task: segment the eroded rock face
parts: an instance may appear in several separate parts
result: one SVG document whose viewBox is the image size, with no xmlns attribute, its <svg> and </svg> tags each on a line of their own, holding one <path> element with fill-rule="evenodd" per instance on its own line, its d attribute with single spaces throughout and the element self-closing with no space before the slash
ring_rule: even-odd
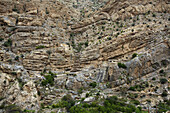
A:
<svg viewBox="0 0 170 113">
<path fill-rule="evenodd" d="M 151 0 L 149 1 L 141 1 L 137 0 L 131 1 L 124 0 L 122 1 L 114 0 L 110 0 L 100 12 L 99 10 L 93 18 L 86 19 L 82 22 L 78 23 L 74 25 L 72 25 L 72 29 L 76 31 L 73 32 L 79 31 L 79 28 L 83 29 L 82 28 L 97 22 L 101 20 L 108 20 L 112 19 L 112 21 L 114 21 L 120 19 L 124 20 L 126 18 L 134 17 L 135 15 L 147 13 L 148 11 L 153 12 L 162 12 L 167 11 L 169 14 L 170 10 L 166 8 L 168 8 L 169 7 L 168 1 L 164 1 L 158 2 L 160 1 L 155 2 Z"/>
<path fill-rule="evenodd" d="M 168 82 L 163 85 L 159 82 L 161 78 L 170 79 L 168 78 L 170 67 L 170 59 L 169 20 L 170 6 L 168 0 L 157 1 L 151 0 L 111 0 L 107 2 L 105 6 L 99 9 L 100 5 L 105 4 L 104 1 L 98 1 L 99 6 L 95 6 L 92 1 L 81 1 L 77 2 L 76 0 L 70 1 L 47 1 L 33 1 L 14 0 L 12 1 L 0 1 L 0 76 L 0 95 L 3 99 L 0 99 L 0 105 L 7 104 L 16 104 L 23 109 L 32 110 L 38 112 L 43 105 L 50 106 L 58 101 L 66 94 L 70 94 L 75 100 L 79 100 L 84 97 L 86 102 L 91 102 L 95 100 L 94 96 L 100 92 L 100 98 L 105 98 L 111 95 L 119 95 L 123 92 L 130 93 L 128 90 L 131 86 L 147 84 L 148 88 L 134 92 L 139 94 L 138 99 L 145 103 L 151 93 L 156 96 L 152 102 L 152 106 L 156 105 L 159 100 L 165 100 L 161 96 L 164 90 L 168 92 Z M 51 72 L 53 73 L 53 85 L 50 84 L 42 85 L 42 81 L 47 80 Z M 66 109 L 57 109 L 53 110 L 45 109 L 39 112 L 66 112 Z M 86 94 L 80 94 L 84 92 L 91 93 L 90 97 L 86 97 Z M 146 98 L 139 98 L 146 94 Z M 87 9 L 81 8 L 88 5 Z M 169 99 L 168 95 L 165 99 Z M 82 3 L 82 6 L 78 3 Z"/>
<path fill-rule="evenodd" d="M 25 108 L 30 109 L 39 109 L 38 98 L 37 94 L 37 90 L 34 83 L 32 81 L 26 82 L 26 83 L 21 80 L 23 79 L 20 79 L 14 76 L 14 75 L 12 76 L 8 74 L 4 73 L 0 73 L 1 80 L 0 83 L 1 81 L 0 92 L 1 96 L 3 99 L 2 98 L 1 104 L 3 103 L 10 104 L 14 104 L 14 103 L 22 108 L 27 109 Z"/>
</svg>

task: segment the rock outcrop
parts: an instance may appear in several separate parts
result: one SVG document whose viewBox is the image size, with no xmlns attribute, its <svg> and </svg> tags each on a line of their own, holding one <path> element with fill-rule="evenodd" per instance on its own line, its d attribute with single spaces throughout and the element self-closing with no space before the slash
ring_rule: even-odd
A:
<svg viewBox="0 0 170 113">
<path fill-rule="evenodd" d="M 74 0 L 70 1 L 64 0 L 63 1 L 57 0 L 11 0 L 7 1 L 3 0 L 0 3 L 0 112 L 5 112 L 4 106 L 14 104 L 18 106 L 23 110 L 35 110 L 35 112 L 67 112 L 64 108 L 57 108 L 53 110 L 47 109 L 60 100 L 65 94 L 70 94 L 74 100 L 80 100 L 89 103 L 94 101 L 99 98 L 105 98 L 112 95 L 125 96 L 130 99 L 135 99 L 131 96 L 138 95 L 135 98 L 141 102 L 144 108 L 148 99 L 152 98 L 151 103 L 152 107 L 156 105 L 161 101 L 170 99 L 169 92 L 170 58 L 170 31 L 169 27 L 170 15 L 170 5 L 168 0 L 126 0 L 92 1 Z M 167 96 L 162 98 L 163 92 L 166 92 Z M 87 5 L 87 8 L 82 8 Z"/>
</svg>

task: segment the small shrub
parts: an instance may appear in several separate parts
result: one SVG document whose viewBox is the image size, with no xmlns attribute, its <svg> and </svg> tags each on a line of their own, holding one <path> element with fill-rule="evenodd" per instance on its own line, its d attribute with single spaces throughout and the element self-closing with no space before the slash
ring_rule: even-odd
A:
<svg viewBox="0 0 170 113">
<path fill-rule="evenodd" d="M 129 90 L 133 91 L 137 91 L 135 89 L 135 87 L 130 87 Z"/>
<path fill-rule="evenodd" d="M 21 90 L 22 90 L 25 83 L 25 82 L 22 81 L 22 79 L 18 78 L 19 86 Z"/>
<path fill-rule="evenodd" d="M 12 75 L 17 75 L 17 73 L 15 72 L 11 72 Z"/>
<path fill-rule="evenodd" d="M 86 98 L 89 97 L 89 93 L 86 93 Z"/>
<path fill-rule="evenodd" d="M 78 43 L 77 47 L 75 48 L 79 53 L 82 49 L 82 47 L 83 43 Z"/>
<path fill-rule="evenodd" d="M 10 62 L 8 63 L 12 63 L 12 59 L 10 59 L 6 61 Z"/>
<path fill-rule="evenodd" d="M 145 82 L 145 87 L 148 87 L 149 85 L 149 83 L 147 82 Z"/>
<path fill-rule="evenodd" d="M 137 108 L 141 111 L 142 111 L 142 107 L 138 106 Z"/>
<path fill-rule="evenodd" d="M 82 86 L 79 90 L 78 88 L 78 92 L 77 90 L 78 94 L 79 94 L 83 93 L 83 89 Z"/>
<path fill-rule="evenodd" d="M 38 90 L 37 92 L 40 97 L 41 93 L 41 92 Z"/>
<path fill-rule="evenodd" d="M 31 113 L 35 113 L 35 110 L 28 110 L 26 109 L 22 112 Z"/>
<path fill-rule="evenodd" d="M 62 101 L 69 101 L 73 100 L 70 94 L 68 94 L 62 97 Z"/>
<path fill-rule="evenodd" d="M 129 98 L 134 99 L 138 97 L 138 94 L 136 94 L 130 93 L 128 96 Z"/>
<path fill-rule="evenodd" d="M 156 14 L 153 13 L 152 16 L 155 17 L 156 17 Z"/>
<path fill-rule="evenodd" d="M 156 80 L 155 76 L 154 78 L 153 76 L 152 80 Z"/>
<path fill-rule="evenodd" d="M 109 81 L 106 85 L 107 88 L 112 88 L 111 82 L 110 84 Z"/>
<path fill-rule="evenodd" d="M 13 40 L 9 39 L 5 42 L 4 43 L 3 45 L 6 47 L 12 46 L 12 41 Z"/>
<path fill-rule="evenodd" d="M 50 50 L 47 50 L 46 52 L 49 56 L 52 52 Z"/>
<path fill-rule="evenodd" d="M 123 27 L 123 24 L 121 22 L 120 27 Z"/>
<path fill-rule="evenodd" d="M 95 94 L 97 95 L 95 96 L 100 96 L 100 92 L 99 92 Z"/>
<path fill-rule="evenodd" d="M 22 54 L 19 56 L 22 58 L 24 58 L 24 55 Z"/>
<path fill-rule="evenodd" d="M 40 83 L 44 86 L 46 86 L 48 83 L 48 81 L 46 80 L 44 80 Z"/>
<path fill-rule="evenodd" d="M 169 94 L 165 91 L 162 91 L 164 92 L 160 95 L 163 97 L 165 97 Z"/>
<path fill-rule="evenodd" d="M 116 24 L 118 25 L 119 23 L 117 20 Z"/>
<path fill-rule="evenodd" d="M 103 37 L 99 36 L 98 39 L 101 39 Z"/>
<path fill-rule="evenodd" d="M 12 11 L 17 12 L 18 12 L 18 9 L 17 8 L 13 8 Z"/>
<path fill-rule="evenodd" d="M 42 49 L 46 47 L 44 45 L 40 45 L 35 48 L 37 49 Z"/>
<path fill-rule="evenodd" d="M 118 63 L 118 67 L 121 68 L 126 69 L 128 67 L 126 65 L 122 63 Z"/>
<path fill-rule="evenodd" d="M 139 20 L 139 16 L 137 16 L 137 20 Z"/>
<path fill-rule="evenodd" d="M 147 14 L 150 14 L 151 11 L 148 11 Z"/>
<path fill-rule="evenodd" d="M 19 56 L 16 56 L 15 59 L 17 62 L 19 60 Z"/>
<path fill-rule="evenodd" d="M 151 100 L 147 99 L 149 100 L 145 100 L 149 103 L 151 103 Z"/>
<path fill-rule="evenodd" d="M 42 86 L 47 86 L 45 85 L 50 84 L 52 87 L 54 84 L 54 74 L 52 73 L 48 74 L 50 75 L 45 76 L 46 79 L 41 82 Z"/>
<path fill-rule="evenodd" d="M 136 105 L 139 105 L 141 103 L 137 100 L 132 100 L 131 102 Z"/>
<path fill-rule="evenodd" d="M 0 37 L 0 41 L 3 41 L 4 39 Z"/>
<path fill-rule="evenodd" d="M 105 28 L 105 26 L 102 26 L 102 30 L 106 29 Z"/>
<path fill-rule="evenodd" d="M 164 78 L 161 78 L 160 81 L 161 84 L 165 84 L 168 80 Z"/>
<path fill-rule="evenodd" d="M 85 42 L 85 47 L 88 47 L 88 41 Z"/>
<path fill-rule="evenodd" d="M 152 2 L 149 2 L 149 4 L 152 4 Z"/>
<path fill-rule="evenodd" d="M 3 102 L 0 106 L 0 109 L 4 109 L 5 108 L 5 104 Z"/>
<path fill-rule="evenodd" d="M 107 37 L 108 40 L 111 40 L 111 37 Z"/>
<path fill-rule="evenodd" d="M 132 26 L 135 26 L 135 23 L 133 23 Z"/>
<path fill-rule="evenodd" d="M 0 96 L 0 101 L 6 98 Z"/>
<path fill-rule="evenodd" d="M 44 109 L 45 107 L 44 108 L 44 103 L 41 103 L 41 108 Z"/>
<path fill-rule="evenodd" d="M 164 73 L 164 70 L 162 68 L 159 72 L 160 74 Z"/>
<path fill-rule="evenodd" d="M 46 14 L 49 14 L 49 12 L 46 7 Z"/>
<path fill-rule="evenodd" d="M 132 55 L 132 59 L 136 57 L 136 56 L 139 54 L 135 53 Z"/>
<path fill-rule="evenodd" d="M 93 88 L 94 88 L 98 85 L 97 84 L 96 82 L 92 82 L 91 84 L 90 82 L 90 86 Z"/>
<path fill-rule="evenodd" d="M 81 102 L 83 102 L 85 99 L 86 98 L 81 98 Z"/>
</svg>

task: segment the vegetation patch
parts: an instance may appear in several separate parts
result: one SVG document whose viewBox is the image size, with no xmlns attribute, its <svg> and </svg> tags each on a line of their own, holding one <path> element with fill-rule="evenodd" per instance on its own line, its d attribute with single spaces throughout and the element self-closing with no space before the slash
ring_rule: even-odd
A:
<svg viewBox="0 0 170 113">
<path fill-rule="evenodd" d="M 139 54 L 135 53 L 132 55 L 132 59 L 136 57 L 137 57 L 137 55 Z"/>
<path fill-rule="evenodd" d="M 123 100 L 116 97 L 117 96 L 108 97 L 107 99 L 99 101 L 95 101 L 91 103 L 85 103 L 81 102 L 80 104 L 76 105 L 75 106 L 75 102 L 72 98 L 71 95 L 68 94 L 64 96 L 57 104 L 53 104 L 52 107 L 53 108 L 66 108 L 67 110 L 67 112 L 74 113 L 96 113 L 94 112 L 99 113 L 116 113 L 120 112 L 129 113 L 135 112 L 137 113 L 141 113 L 142 111 L 141 107 L 136 108 L 135 105 L 125 103 L 127 102 Z M 134 101 L 134 102 L 136 105 L 141 104 L 137 101 Z M 44 105 L 45 104 L 42 104 L 43 108 L 45 108 Z M 45 107 L 48 108 L 50 108 L 50 106 Z M 103 103 L 102 105 L 99 103 Z"/>
<path fill-rule="evenodd" d="M 43 77 L 45 77 L 45 78 L 41 83 L 42 86 L 46 86 L 48 84 L 52 86 L 54 85 L 54 75 L 56 75 L 50 72 L 49 73 L 49 74 Z"/>
<path fill-rule="evenodd" d="M 167 101 L 169 102 L 159 103 L 157 107 L 158 107 L 158 113 L 162 113 L 168 111 L 170 111 L 170 105 L 169 107 L 170 101 Z"/>
<path fill-rule="evenodd" d="M 161 84 L 163 84 L 167 83 L 168 80 L 164 78 L 161 78 L 160 81 Z"/>
<path fill-rule="evenodd" d="M 42 49 L 46 47 L 44 45 L 40 45 L 35 48 L 37 49 Z"/>
<path fill-rule="evenodd" d="M 3 41 L 4 39 L 0 37 L 0 41 Z"/>
<path fill-rule="evenodd" d="M 90 82 L 90 86 L 93 88 L 94 88 L 98 85 L 97 84 L 96 82 L 92 82 L 91 84 Z"/>
<path fill-rule="evenodd" d="M 5 42 L 4 43 L 3 45 L 6 47 L 8 47 L 12 46 L 12 41 L 13 40 L 9 39 Z"/>
<path fill-rule="evenodd" d="M 137 108 L 133 105 L 125 104 L 126 103 L 121 101 L 115 96 L 111 96 L 113 97 L 110 97 L 105 100 L 104 99 L 104 104 L 103 106 L 98 104 L 97 102 L 92 102 L 91 104 L 83 103 L 80 104 L 75 106 L 72 106 L 69 111 L 71 112 L 69 113 L 96 113 L 94 112 L 99 113 L 99 112 L 102 113 L 114 113 L 121 112 L 130 113 L 135 112 Z"/>
<path fill-rule="evenodd" d="M 25 82 L 22 81 L 22 79 L 18 78 L 19 86 L 21 90 L 22 90 L 25 83 Z"/>
<path fill-rule="evenodd" d="M 8 113 L 21 113 L 22 112 L 21 108 L 15 105 L 16 104 L 10 104 L 12 105 L 5 106 L 5 111 Z"/>
<path fill-rule="evenodd" d="M 126 69 L 128 67 L 124 64 L 119 62 L 118 65 L 119 69 L 120 68 Z"/>
<path fill-rule="evenodd" d="M 19 56 L 16 56 L 15 59 L 17 62 L 19 60 Z"/>
<path fill-rule="evenodd" d="M 11 72 L 12 75 L 17 75 L 17 73 L 15 72 Z"/>
</svg>

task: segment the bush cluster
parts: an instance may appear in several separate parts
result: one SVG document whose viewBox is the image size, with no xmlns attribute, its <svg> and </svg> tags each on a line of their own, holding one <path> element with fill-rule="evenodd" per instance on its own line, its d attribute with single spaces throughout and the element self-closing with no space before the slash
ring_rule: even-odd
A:
<svg viewBox="0 0 170 113">
<path fill-rule="evenodd" d="M 52 108 L 64 108 L 64 106 L 67 110 L 68 111 L 69 111 L 71 107 L 75 105 L 75 102 L 71 96 L 71 95 L 68 94 L 64 96 L 61 100 L 61 101 L 56 104 L 54 104 L 53 103 Z"/>
<path fill-rule="evenodd" d="M 47 86 L 45 85 L 50 84 L 52 87 L 54 84 L 54 74 L 52 73 L 47 74 L 49 75 L 43 76 L 45 77 L 45 81 L 44 79 L 41 83 L 43 86 Z"/>
<path fill-rule="evenodd" d="M 4 43 L 3 45 L 6 47 L 12 46 L 12 41 L 13 40 L 9 39 L 5 42 Z"/>
<path fill-rule="evenodd" d="M 94 88 L 98 85 L 97 84 L 96 82 L 92 82 L 91 84 L 90 82 L 90 86 L 93 88 Z"/>
<path fill-rule="evenodd" d="M 121 68 L 126 69 L 128 67 L 126 65 L 122 63 L 118 63 L 118 67 Z"/>
<path fill-rule="evenodd" d="M 165 84 L 168 80 L 164 78 L 161 78 L 160 81 L 161 84 Z"/>
<path fill-rule="evenodd" d="M 136 56 L 139 54 L 135 53 L 132 55 L 132 59 L 136 57 Z"/>
<path fill-rule="evenodd" d="M 139 111 L 141 110 L 137 108 L 133 105 L 127 104 L 124 102 L 119 100 L 116 96 L 113 96 L 108 98 L 104 101 L 104 105 L 102 106 L 95 102 L 90 103 L 92 104 L 82 103 L 76 106 L 73 106 L 69 109 L 70 113 L 96 113 L 94 112 L 101 113 L 119 113 L 117 112 L 131 113 L 137 111 L 137 110 Z"/>
<path fill-rule="evenodd" d="M 168 111 L 170 111 L 170 107 L 168 102 L 164 103 L 166 102 L 162 103 L 159 103 L 157 107 L 158 107 L 158 113 L 162 113 Z"/>
<path fill-rule="evenodd" d="M 96 113 L 94 112 L 99 113 L 117 113 L 121 112 L 126 113 L 130 113 L 134 112 L 136 113 L 140 113 L 142 112 L 142 108 L 141 107 L 137 107 L 137 109 L 134 105 L 130 104 L 125 103 L 128 101 L 121 99 L 117 98 L 116 96 L 112 96 L 107 98 L 101 102 L 104 104 L 99 104 L 99 102 L 95 101 L 91 103 L 85 103 L 81 102 L 80 104 L 76 105 L 75 106 L 75 102 L 71 96 L 71 95 L 68 94 L 64 96 L 57 104 L 54 104 L 50 107 L 55 108 L 66 108 L 67 110 L 67 112 L 72 113 Z M 133 103 L 134 104 L 138 105 L 140 104 L 139 101 L 134 100 Z M 42 106 L 44 108 L 45 108 L 44 105 L 43 103 Z M 45 107 L 48 108 L 49 108 L 49 106 Z"/>
<path fill-rule="evenodd" d="M 132 86 L 127 90 L 135 91 L 139 91 L 143 90 L 150 85 L 149 84 L 148 82 L 144 82 L 139 85 Z"/>
</svg>

